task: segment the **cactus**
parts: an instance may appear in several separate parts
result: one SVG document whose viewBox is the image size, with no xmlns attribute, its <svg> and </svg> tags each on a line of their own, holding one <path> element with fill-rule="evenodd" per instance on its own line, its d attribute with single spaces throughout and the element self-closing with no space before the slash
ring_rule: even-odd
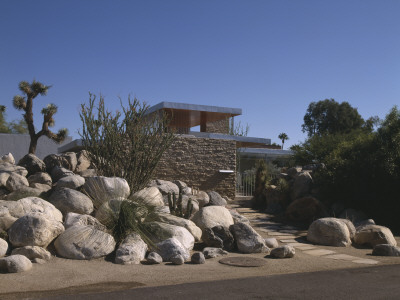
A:
<svg viewBox="0 0 400 300">
<path fill-rule="evenodd" d="M 189 198 L 188 203 L 186 209 L 186 211 L 184 217 L 185 219 L 189 219 L 192 214 L 193 210 L 193 205 L 192 200 L 193 199 Z"/>
<path fill-rule="evenodd" d="M 182 194 L 180 191 L 177 204 L 178 213 L 177 216 L 181 217 L 183 216 L 182 201 Z"/>
<path fill-rule="evenodd" d="M 175 213 L 174 212 L 174 208 L 171 197 L 171 193 L 168 193 L 168 203 L 171 214 Z"/>
<path fill-rule="evenodd" d="M 179 193 L 178 198 L 177 200 L 175 192 L 171 193 L 168 193 L 168 203 L 170 211 L 171 214 L 179 217 L 189 219 L 192 214 L 193 210 L 193 205 L 191 197 L 188 201 L 185 213 L 184 215 L 183 211 L 183 205 L 182 207 L 183 201 L 183 196 L 181 192 Z"/>
</svg>

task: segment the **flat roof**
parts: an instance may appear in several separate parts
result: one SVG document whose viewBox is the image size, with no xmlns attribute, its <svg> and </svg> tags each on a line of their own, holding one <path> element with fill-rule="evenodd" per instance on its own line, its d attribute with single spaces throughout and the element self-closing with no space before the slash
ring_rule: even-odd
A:
<svg viewBox="0 0 400 300">
<path fill-rule="evenodd" d="M 193 104 L 174 102 L 161 102 L 149 108 L 148 113 L 150 113 L 163 109 L 184 110 L 204 112 L 209 112 L 225 114 L 229 114 L 234 116 L 241 115 L 242 113 L 242 109 L 240 108 L 236 108 L 224 107 L 204 105 Z"/>
<path fill-rule="evenodd" d="M 242 110 L 239 108 L 234 108 L 213 106 L 192 104 L 185 103 L 169 102 L 162 102 L 154 106 L 150 107 L 147 113 L 150 114 L 159 111 L 163 111 L 167 113 L 171 118 L 170 127 L 174 127 L 191 128 L 196 126 L 213 122 L 227 119 L 231 117 L 237 116 L 242 114 Z"/>
</svg>

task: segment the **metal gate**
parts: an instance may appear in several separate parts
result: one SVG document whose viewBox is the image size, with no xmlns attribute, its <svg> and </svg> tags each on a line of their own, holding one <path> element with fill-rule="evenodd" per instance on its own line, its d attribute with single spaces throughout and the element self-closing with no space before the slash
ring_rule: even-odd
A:
<svg viewBox="0 0 400 300">
<path fill-rule="evenodd" d="M 253 196 L 253 194 L 255 187 L 255 172 L 254 170 L 251 170 L 240 173 L 238 172 L 236 176 L 236 195 L 239 196 Z"/>
</svg>

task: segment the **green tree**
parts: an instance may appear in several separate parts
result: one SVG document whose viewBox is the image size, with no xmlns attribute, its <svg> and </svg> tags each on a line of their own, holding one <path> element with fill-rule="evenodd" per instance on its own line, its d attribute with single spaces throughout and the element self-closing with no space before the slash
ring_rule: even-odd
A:
<svg viewBox="0 0 400 300">
<path fill-rule="evenodd" d="M 56 135 L 48 128 L 54 126 L 55 120 L 52 118 L 57 111 L 57 106 L 54 104 L 49 104 L 40 112 L 44 115 L 42 129 L 36 133 L 34 125 L 33 114 L 32 110 L 33 106 L 33 101 L 38 95 L 45 96 L 48 90 L 51 86 L 47 86 L 34 80 L 31 84 L 25 81 L 21 81 L 19 84 L 19 89 L 25 95 L 16 95 L 13 99 L 13 104 L 16 109 L 25 111 L 23 116 L 28 128 L 28 131 L 31 139 L 29 149 L 29 154 L 35 154 L 38 140 L 42 136 L 46 136 L 58 143 L 60 143 L 67 137 L 67 129 L 60 129 Z"/>
<path fill-rule="evenodd" d="M 4 105 L 0 105 L 0 133 L 10 133 L 10 130 L 7 123 L 5 119 L 5 115 L 6 107 Z"/>
<path fill-rule="evenodd" d="M 10 133 L 23 134 L 28 133 L 28 130 L 26 124 L 24 120 L 14 121 L 8 123 L 5 119 L 5 114 L 6 108 L 4 105 L 0 105 L 0 133 Z"/>
<path fill-rule="evenodd" d="M 289 138 L 287 134 L 285 133 L 280 133 L 278 136 L 278 137 L 282 142 L 282 150 L 284 146 L 284 142 L 287 140 L 289 140 Z"/>
<path fill-rule="evenodd" d="M 311 102 L 304 117 L 304 122 L 302 126 L 302 131 L 307 133 L 309 137 L 316 135 L 343 133 L 348 133 L 355 129 L 363 128 L 365 122 L 358 112 L 356 108 L 354 108 L 347 102 L 338 103 L 333 99 L 327 99 L 316 102 Z"/>
</svg>

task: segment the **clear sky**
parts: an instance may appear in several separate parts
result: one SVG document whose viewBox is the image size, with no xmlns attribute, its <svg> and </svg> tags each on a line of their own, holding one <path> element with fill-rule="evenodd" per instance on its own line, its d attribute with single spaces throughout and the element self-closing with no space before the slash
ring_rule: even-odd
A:
<svg viewBox="0 0 400 300">
<path fill-rule="evenodd" d="M 332 98 L 340 102 L 347 101 L 365 118 L 375 115 L 383 118 L 392 106 L 400 103 L 400 0 L 328 0 L 240 0 L 187 0 L 175 1 L 169 0 L 125 1 L 80 0 L 36 1 L 0 0 L 0 103 L 7 106 L 7 120 L 20 119 L 21 113 L 12 107 L 12 97 L 18 93 L 18 83 L 22 80 L 30 81 L 34 79 L 53 86 L 46 97 L 38 97 L 33 105 L 37 127 L 41 125 L 40 109 L 51 102 L 59 106 L 54 131 L 66 126 L 72 136 L 77 138 L 81 123 L 79 116 L 80 104 L 88 101 L 88 92 L 105 95 L 107 107 L 113 110 L 119 109 L 119 95 L 126 104 L 128 93 L 151 105 L 166 101 L 243 108 L 243 115 L 236 119 L 250 126 L 249 136 L 269 138 L 278 143 L 278 133 L 285 132 L 289 137 L 288 146 L 304 140 L 305 136 L 300 129 L 309 102 Z"/>
</svg>

